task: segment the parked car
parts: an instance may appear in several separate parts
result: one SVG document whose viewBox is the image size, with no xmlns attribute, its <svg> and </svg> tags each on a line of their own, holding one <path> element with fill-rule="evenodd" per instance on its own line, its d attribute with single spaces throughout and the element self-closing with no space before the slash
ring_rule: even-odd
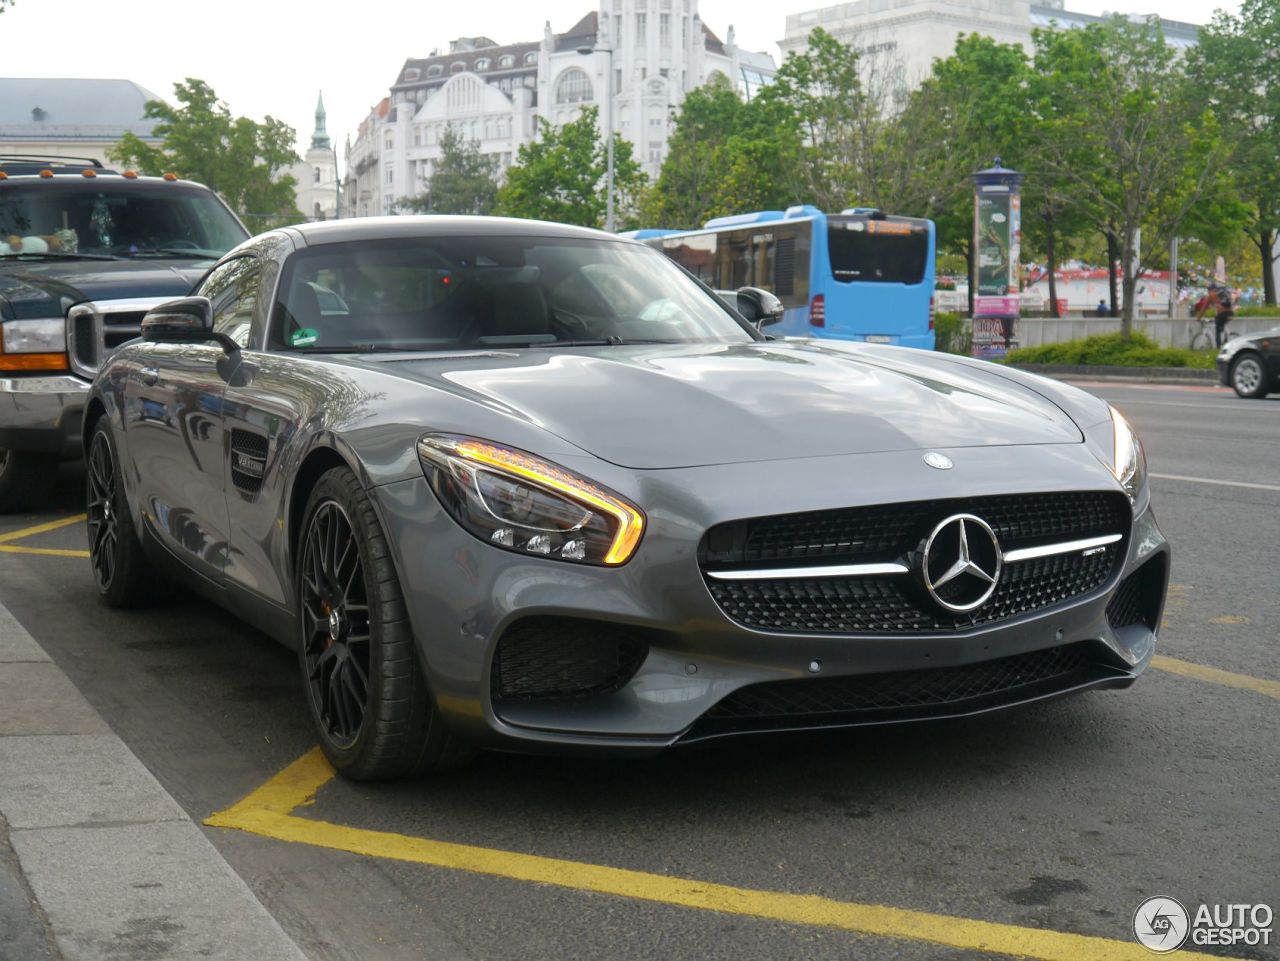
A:
<svg viewBox="0 0 1280 961">
<path fill-rule="evenodd" d="M 265 233 L 224 256 L 190 297 L 153 308 L 142 321 L 143 338 L 111 354 L 95 379 L 84 418 L 91 573 L 108 605 L 143 602 L 161 573 L 181 580 L 297 650 L 301 683 L 324 753 L 346 777 L 374 779 L 451 766 L 477 747 L 637 755 L 726 735 L 936 719 L 992 711 L 1086 689 L 1130 686 L 1151 660 L 1168 580 L 1168 547 L 1151 511 L 1143 449 L 1126 421 L 1103 401 L 1065 385 L 975 360 L 880 345 L 768 339 L 655 249 L 585 228 L 492 218 L 406 217 L 311 224 Z"/>
<path fill-rule="evenodd" d="M 1260 333 L 1235 337 L 1223 345 L 1216 359 L 1216 364 L 1221 383 L 1234 389 L 1239 396 L 1246 398 L 1264 398 L 1268 393 L 1280 392 L 1280 327 Z"/>
<path fill-rule="evenodd" d="M 174 177 L 144 177 L 108 169 L 95 162 L 60 158 L 0 157 L 0 513 L 28 507 L 47 486 L 48 476 L 59 459 L 81 455 L 80 422 L 89 385 L 103 357 L 122 342 L 138 336 L 141 317 L 149 307 L 186 293 L 215 260 L 248 237 L 248 231 L 209 188 Z"/>
</svg>

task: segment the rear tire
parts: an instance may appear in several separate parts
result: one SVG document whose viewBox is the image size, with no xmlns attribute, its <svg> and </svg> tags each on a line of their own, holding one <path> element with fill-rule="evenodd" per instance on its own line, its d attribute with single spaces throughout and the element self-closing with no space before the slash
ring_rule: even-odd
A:
<svg viewBox="0 0 1280 961">
<path fill-rule="evenodd" d="M 54 455 L 0 448 L 0 513 L 17 513 L 38 505 L 44 492 L 48 490 L 54 473 L 57 469 L 58 458 Z"/>
<path fill-rule="evenodd" d="M 1268 379 L 1265 364 L 1261 356 L 1252 352 L 1245 352 L 1236 357 L 1231 367 L 1230 380 L 1233 388 L 1240 397 L 1252 399 L 1263 398 L 1268 392 Z"/>
<path fill-rule="evenodd" d="M 387 779 L 457 767 L 474 753 L 445 727 L 419 663 L 414 638 L 387 542 L 370 501 L 354 474 L 346 468 L 334 468 L 323 474 L 309 496 L 297 549 L 296 594 L 300 633 L 299 666 L 310 712 L 325 755 L 338 773 L 355 780 Z"/>
<path fill-rule="evenodd" d="M 87 524 L 91 566 L 99 596 L 111 608 L 130 608 L 140 606 L 156 593 L 157 585 L 164 583 L 145 556 L 133 522 L 124 488 L 123 477 L 108 420 L 104 417 L 98 420 L 91 435 L 86 462 L 86 486 Z"/>
</svg>

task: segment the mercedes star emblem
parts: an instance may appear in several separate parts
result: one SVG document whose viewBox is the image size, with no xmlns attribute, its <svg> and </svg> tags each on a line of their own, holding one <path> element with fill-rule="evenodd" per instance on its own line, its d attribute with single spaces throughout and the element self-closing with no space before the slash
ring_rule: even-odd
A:
<svg viewBox="0 0 1280 961">
<path fill-rule="evenodd" d="M 958 613 L 973 611 L 987 601 L 996 589 L 1002 565 L 1002 552 L 994 531 L 985 521 L 971 514 L 957 514 L 946 518 L 935 527 L 925 542 L 921 554 L 921 575 L 928 594 L 944 609 Z"/>
<path fill-rule="evenodd" d="M 951 469 L 954 465 L 952 460 L 945 455 L 937 452 L 927 452 L 923 458 L 924 462 L 929 466 L 936 469 L 943 470 Z"/>
</svg>

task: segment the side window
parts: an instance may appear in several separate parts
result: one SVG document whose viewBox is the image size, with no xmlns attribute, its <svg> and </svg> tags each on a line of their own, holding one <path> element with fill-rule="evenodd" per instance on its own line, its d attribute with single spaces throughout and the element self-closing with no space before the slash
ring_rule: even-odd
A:
<svg viewBox="0 0 1280 961">
<path fill-rule="evenodd" d="M 197 292 L 211 301 L 213 312 L 213 330 L 225 334 L 242 347 L 248 347 L 257 297 L 261 266 L 256 257 L 243 256 L 219 265 L 204 281 Z"/>
</svg>

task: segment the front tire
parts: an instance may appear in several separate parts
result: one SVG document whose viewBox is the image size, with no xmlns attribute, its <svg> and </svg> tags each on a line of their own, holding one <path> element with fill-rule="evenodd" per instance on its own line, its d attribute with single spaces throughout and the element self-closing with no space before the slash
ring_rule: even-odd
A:
<svg viewBox="0 0 1280 961">
<path fill-rule="evenodd" d="M 87 457 L 86 486 L 87 524 L 91 566 L 99 596 L 109 607 L 130 608 L 139 606 L 155 594 L 158 584 L 162 582 L 144 555 L 132 518 L 124 489 L 123 476 L 108 420 L 104 417 L 98 420 L 91 436 Z"/>
<path fill-rule="evenodd" d="M 385 538 L 370 501 L 354 474 L 346 468 L 335 468 L 322 475 L 308 499 L 297 553 L 296 588 L 300 630 L 299 663 L 309 708 L 326 757 L 339 773 L 354 780 L 386 779 L 455 767 L 472 754 L 444 725 L 420 667 L 402 593 Z"/>
<path fill-rule="evenodd" d="M 26 510 L 39 504 L 42 494 L 47 491 L 58 463 L 57 457 L 52 455 L 0 448 L 0 513 L 14 513 Z"/>
<path fill-rule="evenodd" d="M 1230 381 L 1233 388 L 1240 397 L 1252 399 L 1265 397 L 1268 391 L 1267 374 L 1262 357 L 1252 352 L 1247 352 L 1238 356 L 1233 363 L 1230 372 Z"/>
</svg>

